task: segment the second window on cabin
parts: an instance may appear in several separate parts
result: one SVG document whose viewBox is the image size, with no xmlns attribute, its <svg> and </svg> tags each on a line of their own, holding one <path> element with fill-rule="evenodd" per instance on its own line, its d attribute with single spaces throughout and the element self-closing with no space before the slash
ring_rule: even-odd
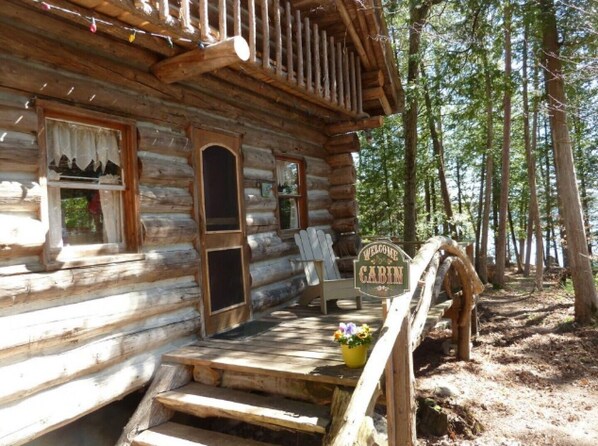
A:
<svg viewBox="0 0 598 446">
<path fill-rule="evenodd" d="M 277 186 L 279 221 L 279 228 L 282 230 L 297 230 L 307 227 L 306 207 L 305 178 L 304 170 L 302 162 L 298 160 L 283 158 L 276 158 L 276 164 Z"/>
</svg>

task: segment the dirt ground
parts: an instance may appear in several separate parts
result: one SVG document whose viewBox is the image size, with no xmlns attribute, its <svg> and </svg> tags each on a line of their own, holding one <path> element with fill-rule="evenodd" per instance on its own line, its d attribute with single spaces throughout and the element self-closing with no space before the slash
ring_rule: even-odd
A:
<svg viewBox="0 0 598 446">
<path fill-rule="evenodd" d="M 418 394 L 429 398 L 449 416 L 449 434 L 441 437 L 419 435 L 419 445 L 534 446 L 598 446 L 598 325 L 580 328 L 573 321 L 573 296 L 555 282 L 546 284 L 544 292 L 531 294 L 532 282 L 511 273 L 506 290 L 487 289 L 481 297 L 479 307 L 481 324 L 479 335 L 473 341 L 473 353 L 471 362 L 462 362 L 442 354 L 442 344 L 450 335 L 449 331 L 435 333 L 416 351 L 415 366 Z M 471 432 L 481 425 L 480 433 Z M 480 424 L 472 423 L 474 417 Z"/>
</svg>

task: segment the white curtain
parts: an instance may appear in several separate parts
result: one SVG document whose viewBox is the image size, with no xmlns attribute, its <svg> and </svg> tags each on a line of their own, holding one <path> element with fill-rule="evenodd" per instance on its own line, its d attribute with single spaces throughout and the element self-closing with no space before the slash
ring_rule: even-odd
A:
<svg viewBox="0 0 598 446">
<path fill-rule="evenodd" d="M 62 156 L 66 156 L 70 168 L 74 162 L 82 171 L 93 161 L 95 170 L 101 166 L 104 171 L 108 160 L 120 167 L 119 138 L 120 134 L 115 130 L 48 119 L 47 121 L 48 161 L 49 165 L 53 160 L 57 166 Z"/>
<path fill-rule="evenodd" d="M 103 220 L 104 242 L 109 243 L 117 243 L 121 242 L 120 237 L 121 220 L 120 209 L 120 194 L 115 191 L 99 190 Z"/>
</svg>

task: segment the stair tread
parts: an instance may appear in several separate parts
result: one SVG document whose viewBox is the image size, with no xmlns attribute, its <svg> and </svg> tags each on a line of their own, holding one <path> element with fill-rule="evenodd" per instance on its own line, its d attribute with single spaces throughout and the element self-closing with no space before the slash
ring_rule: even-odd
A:
<svg viewBox="0 0 598 446">
<path fill-rule="evenodd" d="M 210 386 L 194 382 L 178 389 L 162 393 L 155 397 L 158 401 L 171 409 L 201 417 L 221 417 L 235 419 L 258 425 L 271 425 L 313 433 L 325 433 L 329 420 L 329 411 L 328 407 L 278 397 L 258 395 L 232 389 Z"/>
<path fill-rule="evenodd" d="M 133 446 L 274 446 L 274 445 L 253 440 L 246 439 L 222 433 L 206 430 L 171 422 L 168 422 L 147 430 L 138 435 L 133 442 Z"/>
</svg>

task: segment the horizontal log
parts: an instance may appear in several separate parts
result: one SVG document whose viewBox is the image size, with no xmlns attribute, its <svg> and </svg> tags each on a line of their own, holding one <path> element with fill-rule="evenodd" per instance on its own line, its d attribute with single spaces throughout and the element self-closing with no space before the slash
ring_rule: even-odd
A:
<svg viewBox="0 0 598 446">
<path fill-rule="evenodd" d="M 0 209 L 4 212 L 37 212 L 40 204 L 42 191 L 38 182 L 4 181 L 0 181 Z"/>
<path fill-rule="evenodd" d="M 139 152 L 140 180 L 140 184 L 148 184 L 188 188 L 194 177 L 193 168 L 187 163 L 173 157 L 162 157 L 158 155 L 147 152 Z"/>
<path fill-rule="evenodd" d="M 327 177 L 330 173 L 330 167 L 325 160 L 320 158 L 306 157 L 306 170 L 305 168 L 306 174 L 316 176 Z"/>
<path fill-rule="evenodd" d="M 314 226 L 329 225 L 334 219 L 330 212 L 326 209 L 321 210 L 316 210 L 312 211 L 310 210 L 308 215 L 309 219 L 309 226 Z"/>
<path fill-rule="evenodd" d="M 34 172 L 38 171 L 39 153 L 39 149 L 37 143 L 37 139 L 35 135 L 20 132 L 10 131 L 2 131 L 3 136 L 0 140 L 0 170 L 5 171 Z"/>
<path fill-rule="evenodd" d="M 362 82 L 365 87 L 382 87 L 384 84 L 384 75 L 381 70 L 373 71 L 362 73 Z"/>
<path fill-rule="evenodd" d="M 42 222 L 31 215 L 23 214 L 0 214 L 0 228 L 3 228 L 0 232 L 0 250 L 4 250 L 21 247 L 26 248 L 41 247 L 45 242 L 45 230 Z"/>
<path fill-rule="evenodd" d="M 37 113 L 32 109 L 3 106 L 0 99 L 0 127 L 3 131 L 8 130 L 27 133 L 33 133 L 37 132 L 38 122 Z"/>
<path fill-rule="evenodd" d="M 330 197 L 334 200 L 338 200 L 355 199 L 356 193 L 356 186 L 353 184 L 345 184 L 341 185 L 337 185 L 330 188 Z"/>
<path fill-rule="evenodd" d="M 158 281 L 165 277 L 174 278 L 196 274 L 200 260 L 197 253 L 194 249 L 184 250 L 147 253 L 144 260 L 101 265 L 50 272 L 29 274 L 11 277 L 0 277 L 0 307 L 5 315 L 16 311 L 21 312 L 44 308 L 54 305 L 56 300 L 63 299 L 80 294 L 88 296 L 100 291 L 104 292 L 111 287 L 122 287 L 127 285 Z"/>
<path fill-rule="evenodd" d="M 112 331 L 104 336 L 88 343 L 51 354 L 36 356 L 0 368 L 0 381 L 13 383 L 0 389 L 0 404 L 23 398 L 51 387 L 65 383 L 124 361 L 135 355 L 157 348 L 182 338 L 190 336 L 198 330 L 200 325 L 198 314 L 186 311 L 172 313 L 169 317 L 175 317 L 179 319 L 166 325 L 156 325 L 165 323 L 164 318 L 150 319 L 139 327 L 127 327 Z M 181 319 L 191 315 L 192 319 Z M 71 347 L 71 342 L 64 345 Z M 149 326 L 148 322 L 157 326 Z"/>
<path fill-rule="evenodd" d="M 239 62 L 248 60 L 250 51 L 247 41 L 242 36 L 235 36 L 216 43 L 210 44 L 204 48 L 197 48 L 172 57 L 159 62 L 151 67 L 152 72 L 162 81 L 169 84 L 187 79 L 222 68 L 226 67 Z"/>
<path fill-rule="evenodd" d="M 34 110 L 31 98 L 19 93 L 0 90 L 0 107 L 5 107 L 17 109 L 22 110 Z M 6 11 L 3 9 L 3 13 Z"/>
<path fill-rule="evenodd" d="M 341 185 L 354 184 L 356 181 L 356 169 L 352 166 L 347 166 L 334 169 L 330 176 L 330 183 L 332 186 Z"/>
<path fill-rule="evenodd" d="M 267 233 L 273 231 L 279 230 L 279 228 L 278 224 L 270 224 L 272 225 L 250 226 L 246 227 L 246 231 L 248 235 L 264 233 Z"/>
<path fill-rule="evenodd" d="M 193 208 L 193 198 L 188 189 L 169 187 L 159 187 L 139 186 L 140 202 L 140 208 L 142 213 L 191 213 Z"/>
<path fill-rule="evenodd" d="M 13 355 L 24 352 L 31 356 L 55 346 L 64 347 L 72 343 L 78 343 L 99 335 L 109 333 L 113 330 L 155 316 L 172 312 L 195 305 L 200 300 L 200 291 L 195 283 L 185 282 L 165 287 L 157 287 L 146 290 L 113 295 L 67 305 L 63 305 L 4 317 L 0 332 L 3 336 L 0 340 L 0 356 L 6 358 L 8 354 Z"/>
<path fill-rule="evenodd" d="M 183 243 L 190 243 L 194 241 L 198 235 L 198 225 L 190 216 L 178 215 L 174 216 L 170 215 L 162 215 L 158 216 L 142 216 L 141 220 L 143 229 L 143 243 L 149 245 L 163 245 Z"/>
<path fill-rule="evenodd" d="M 302 266 L 291 262 L 291 258 L 296 258 L 296 256 L 289 256 L 285 257 L 280 257 L 273 259 L 258 262 L 250 264 L 251 287 L 256 288 L 286 279 L 303 271 Z"/>
<path fill-rule="evenodd" d="M 332 225 L 332 229 L 336 232 L 340 233 L 353 232 L 358 232 L 358 223 L 356 218 L 342 218 L 340 219 L 335 219 Z"/>
<path fill-rule="evenodd" d="M 349 153 L 344 153 L 342 154 L 337 154 L 328 156 L 327 159 L 328 164 L 333 168 L 349 166 L 353 166 L 354 164 L 352 155 Z"/>
<path fill-rule="evenodd" d="M 344 134 L 332 137 L 325 143 L 325 148 L 330 151 L 330 149 L 336 146 L 344 146 L 358 144 L 359 140 L 357 134 L 353 133 L 347 133 L 349 134 Z"/>
<path fill-rule="evenodd" d="M 306 184 L 308 190 L 323 190 L 328 189 L 329 185 L 329 179 L 322 177 L 310 175 L 306 175 Z"/>
<path fill-rule="evenodd" d="M 359 120 L 346 121 L 328 125 L 325 130 L 327 135 L 332 136 L 364 130 L 375 129 L 381 127 L 384 121 L 384 116 L 375 116 Z"/>
<path fill-rule="evenodd" d="M 348 144 L 330 145 L 332 146 L 327 147 L 327 152 L 330 154 L 336 154 L 357 153 L 360 149 L 360 145 L 358 140 L 355 141 Z"/>
<path fill-rule="evenodd" d="M 265 232 L 248 236 L 247 241 L 250 249 L 252 262 L 273 258 L 281 257 L 289 254 L 298 252 L 295 242 L 290 240 L 283 240 L 278 236 L 277 232 Z"/>
<path fill-rule="evenodd" d="M 363 90 L 363 100 L 365 101 L 380 100 L 381 98 L 385 97 L 385 93 L 383 88 L 381 87 L 374 87 L 372 88 L 367 88 Z"/>
<path fill-rule="evenodd" d="M 304 275 L 300 275 L 286 280 L 262 287 L 251 290 L 251 300 L 254 313 L 258 313 L 270 308 L 289 301 L 299 296 L 305 290 L 306 284 Z"/>
<path fill-rule="evenodd" d="M 261 190 L 256 188 L 245 188 L 245 206 L 247 211 L 274 211 L 277 206 L 276 198 L 275 200 L 274 196 L 268 197 L 263 197 L 261 194 Z"/>
<path fill-rule="evenodd" d="M 192 149 L 192 144 L 189 138 L 182 134 L 173 132 L 166 129 L 141 124 L 137 126 L 138 136 L 138 150 L 174 156 L 187 157 L 191 155 Z"/>
<path fill-rule="evenodd" d="M 274 181 L 274 171 L 260 168 L 253 168 L 243 167 L 243 173 L 245 180 L 257 180 Z"/>
<path fill-rule="evenodd" d="M 262 226 L 277 225 L 277 219 L 274 212 L 246 212 L 246 224 L 249 226 Z"/>
<path fill-rule="evenodd" d="M 275 167 L 275 158 L 271 150 L 265 149 L 244 145 L 243 148 L 243 166 L 246 168 L 254 168 L 274 171 Z"/>
<path fill-rule="evenodd" d="M 308 193 L 308 202 L 307 200 L 309 210 L 317 210 L 328 209 L 332 202 L 327 190 L 309 190 Z"/>
<path fill-rule="evenodd" d="M 175 341 L 156 349 L 141 354 L 97 372 L 35 394 L 16 405 L 12 404 L 0 406 L 0 419 L 11 419 L 10 426 L 4 424 L 0 433 L 1 444 L 12 445 L 23 444 L 51 430 L 63 425 L 112 402 L 121 399 L 126 395 L 142 387 L 149 382 L 160 363 L 162 354 L 192 342 L 197 337 L 191 336 Z"/>
<path fill-rule="evenodd" d="M 335 219 L 343 218 L 356 217 L 357 215 L 357 203 L 353 200 L 338 200 L 333 202 L 330 209 L 330 213 L 334 216 Z"/>
</svg>

